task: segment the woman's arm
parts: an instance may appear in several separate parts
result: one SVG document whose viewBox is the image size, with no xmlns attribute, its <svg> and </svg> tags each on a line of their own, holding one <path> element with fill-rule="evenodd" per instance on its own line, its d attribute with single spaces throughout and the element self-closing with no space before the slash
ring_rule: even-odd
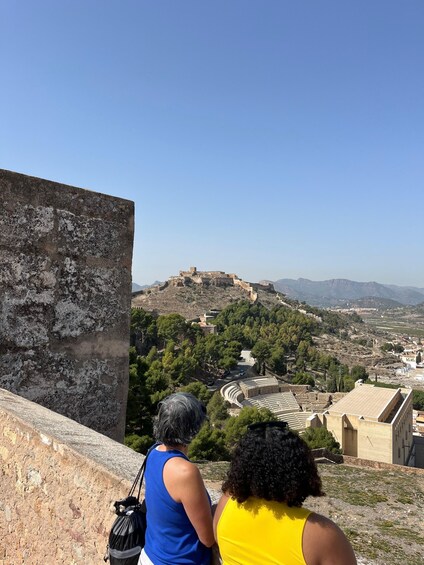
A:
<svg viewBox="0 0 424 565">
<path fill-rule="evenodd" d="M 318 514 L 312 513 L 308 518 L 304 528 L 302 547 L 305 560 L 308 565 L 358 565 L 352 547 L 344 534 L 339 527 L 327 518 Z"/>
<path fill-rule="evenodd" d="M 217 541 L 217 527 L 220 517 L 225 506 L 227 502 L 230 497 L 226 494 L 223 494 L 220 499 L 216 507 L 213 517 L 213 526 L 215 538 Z"/>
<path fill-rule="evenodd" d="M 196 466 L 184 459 L 180 458 L 173 458 L 165 465 L 163 476 L 165 485 L 170 495 L 175 501 L 183 504 L 186 513 L 197 534 L 200 541 L 207 547 L 211 547 L 215 542 L 212 524 L 212 515 L 210 503 L 199 471 Z"/>
</svg>

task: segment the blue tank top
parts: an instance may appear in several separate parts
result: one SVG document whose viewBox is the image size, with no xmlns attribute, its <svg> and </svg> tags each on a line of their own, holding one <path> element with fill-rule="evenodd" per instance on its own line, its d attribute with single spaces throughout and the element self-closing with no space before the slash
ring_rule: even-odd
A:
<svg viewBox="0 0 424 565">
<path fill-rule="evenodd" d="M 210 549 L 202 544 L 184 509 L 183 504 L 175 501 L 169 494 L 163 482 L 163 467 L 168 460 L 174 457 L 181 457 L 188 460 L 180 451 L 175 450 L 163 452 L 154 448 L 148 457 L 145 474 L 145 497 L 147 509 L 147 526 L 144 551 L 155 565 L 210 565 Z"/>
</svg>

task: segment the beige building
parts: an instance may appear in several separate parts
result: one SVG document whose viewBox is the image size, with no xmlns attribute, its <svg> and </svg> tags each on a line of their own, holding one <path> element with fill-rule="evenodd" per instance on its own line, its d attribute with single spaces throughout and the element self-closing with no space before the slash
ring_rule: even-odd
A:
<svg viewBox="0 0 424 565">
<path fill-rule="evenodd" d="M 371 385 L 360 385 L 332 406 L 321 415 L 317 417 L 326 428 L 331 431 L 340 445 L 344 454 L 371 460 L 396 464 L 407 465 L 413 443 L 412 428 L 412 390 L 375 387 Z M 311 421 L 312 426 L 320 423 Z"/>
</svg>

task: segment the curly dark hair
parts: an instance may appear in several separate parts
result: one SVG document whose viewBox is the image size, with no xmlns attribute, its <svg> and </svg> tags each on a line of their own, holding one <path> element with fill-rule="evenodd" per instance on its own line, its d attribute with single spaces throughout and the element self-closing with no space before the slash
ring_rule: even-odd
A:
<svg viewBox="0 0 424 565">
<path fill-rule="evenodd" d="M 270 501 L 284 502 L 289 506 L 301 507 L 305 499 L 309 496 L 323 496 L 322 487 L 316 464 L 308 446 L 298 435 L 287 428 L 273 427 L 271 422 L 263 427 L 250 430 L 240 439 L 233 452 L 227 478 L 221 489 L 241 503 L 245 501 L 251 496 L 257 497 Z"/>
</svg>

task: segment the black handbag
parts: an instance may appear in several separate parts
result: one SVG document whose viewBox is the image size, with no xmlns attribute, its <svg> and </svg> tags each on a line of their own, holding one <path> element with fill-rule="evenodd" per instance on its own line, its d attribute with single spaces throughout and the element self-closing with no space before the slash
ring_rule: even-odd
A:
<svg viewBox="0 0 424 565">
<path fill-rule="evenodd" d="M 147 526 L 147 520 L 145 499 L 140 503 L 140 495 L 148 456 L 157 443 L 149 449 L 136 477 L 127 497 L 121 500 L 115 501 L 114 505 L 117 516 L 112 526 L 109 536 L 107 549 L 104 557 L 104 561 L 110 560 L 110 565 L 137 565 L 140 554 L 145 543 L 145 534 Z M 136 497 L 134 495 L 138 485 L 138 492 Z"/>
</svg>

